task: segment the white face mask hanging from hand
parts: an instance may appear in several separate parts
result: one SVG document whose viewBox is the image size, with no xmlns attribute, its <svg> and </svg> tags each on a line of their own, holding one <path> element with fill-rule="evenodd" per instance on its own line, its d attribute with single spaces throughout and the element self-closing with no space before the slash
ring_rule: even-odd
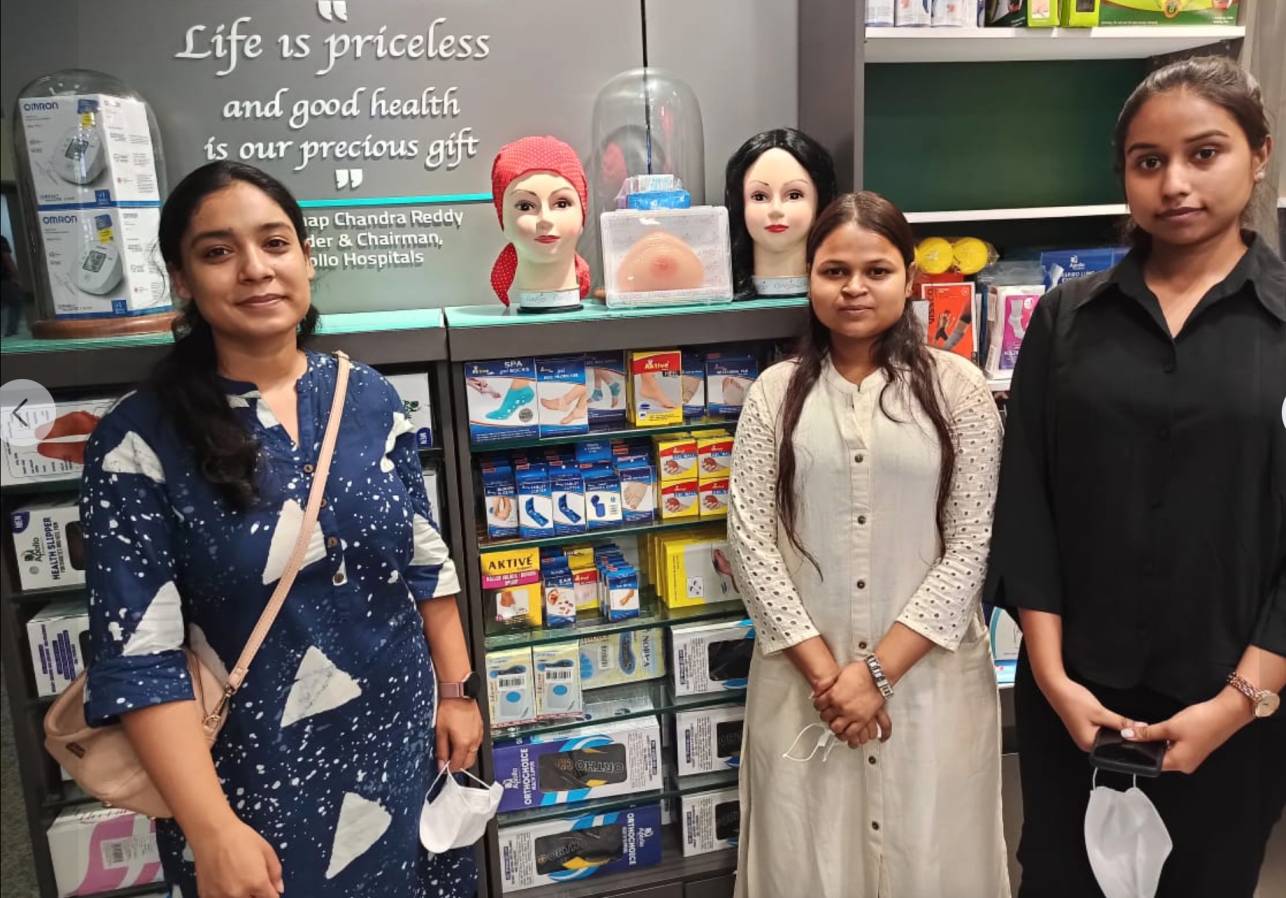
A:
<svg viewBox="0 0 1286 898">
<path fill-rule="evenodd" d="M 1131 788 L 1123 792 L 1096 784 L 1096 770 L 1084 824 L 1085 841 L 1091 867 L 1096 879 L 1106 898 L 1154 898 L 1164 864 L 1174 845 L 1165 824 L 1152 802 L 1137 786 L 1137 777 Z"/>
<path fill-rule="evenodd" d="M 498 783 L 487 784 L 466 771 L 460 771 L 483 788 L 463 787 L 444 767 L 429 789 L 430 794 L 437 781 L 445 776 L 446 780 L 437 796 L 432 801 L 426 800 L 421 812 L 419 830 L 421 842 L 431 856 L 472 845 L 484 834 L 487 824 L 496 813 L 505 787 Z"/>
</svg>

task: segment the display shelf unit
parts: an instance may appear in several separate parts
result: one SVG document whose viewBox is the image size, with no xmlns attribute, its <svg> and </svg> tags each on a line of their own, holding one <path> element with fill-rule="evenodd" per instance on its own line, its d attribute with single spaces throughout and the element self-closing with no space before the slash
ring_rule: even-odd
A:
<svg viewBox="0 0 1286 898">
<path fill-rule="evenodd" d="M 698 792 L 737 786 L 737 770 L 730 770 L 717 773 L 679 778 L 667 775 L 663 788 L 607 798 L 590 800 L 573 805 L 552 805 L 498 814 L 498 819 L 501 826 L 524 824 L 554 819 L 571 815 L 595 815 L 673 799 Z"/>
<path fill-rule="evenodd" d="M 553 644 L 592 636 L 715 620 L 723 618 L 745 617 L 744 607 L 740 601 L 723 602 L 672 609 L 663 604 L 648 590 L 643 590 L 640 599 L 640 612 L 638 616 L 617 621 L 608 621 L 597 615 L 579 615 L 575 626 L 493 632 L 484 638 L 485 648 L 489 651 L 512 648 Z"/>
<path fill-rule="evenodd" d="M 460 565 L 469 573 L 469 602 L 474 611 L 471 627 L 477 669 L 485 665 L 485 650 L 575 639 L 604 632 L 618 632 L 690 621 L 745 617 L 744 608 L 735 602 L 670 612 L 650 599 L 641 616 L 628 621 L 583 623 L 567 628 L 489 633 L 479 574 L 481 552 L 493 549 L 593 542 L 657 531 L 723 523 L 721 519 L 688 519 L 541 539 L 492 541 L 482 538 L 481 501 L 475 490 L 474 459 L 505 449 L 578 442 L 567 438 L 470 445 L 465 364 L 476 361 L 588 352 L 788 341 L 801 336 L 808 318 L 806 298 L 794 297 L 664 309 L 612 309 L 591 300 L 579 311 L 557 315 L 528 315 L 494 306 L 449 307 L 445 310 L 454 407 L 459 411 L 455 420 L 460 508 L 465 533 L 479 534 L 465 546 Z M 669 896 L 730 894 L 735 851 L 685 860 L 676 840 L 667 847 L 660 866 L 556 887 L 558 895 L 610 895 Z M 491 732 L 489 724 L 479 760 L 484 777 L 492 777 L 491 739 L 507 739 L 530 732 L 572 729 L 585 721 Z M 587 435 L 581 439 L 639 436 L 699 427 L 705 421 L 664 428 L 627 428 Z M 495 823 L 486 836 L 491 894 L 501 894 Z M 683 706 L 656 684 L 653 706 L 639 711 L 639 716 L 666 715 Z M 554 888 L 538 888 L 515 893 L 526 896 L 553 895 Z M 701 698 L 712 704 L 738 700 L 722 696 Z M 715 891 L 703 891 L 702 880 L 718 881 Z M 576 814 L 583 806 L 562 807 L 560 815 Z M 593 701 L 600 689 L 586 694 Z"/>
<path fill-rule="evenodd" d="M 954 210 L 910 212 L 905 215 L 910 224 L 926 224 L 956 222 L 967 223 L 994 221 L 1023 221 L 1045 219 L 1107 217 L 1128 215 L 1128 207 L 1121 203 L 1074 206 L 1057 206 L 1014 208 Z"/>
<path fill-rule="evenodd" d="M 5 486 L 0 493 L 0 508 L 4 516 L 3 546 L 0 550 L 0 652 L 13 722 L 16 754 L 40 898 L 54 898 L 56 890 L 45 830 L 63 808 L 97 803 L 74 785 L 61 782 L 56 766 L 43 750 L 42 718 L 52 699 L 36 696 L 25 624 L 44 604 L 86 594 L 83 585 L 25 591 L 20 588 L 8 513 L 16 507 L 47 495 L 75 493 L 79 480 L 64 480 L 51 483 Z M 434 448 L 421 451 L 421 462 L 439 469 L 445 533 L 453 558 L 463 558 L 466 541 L 459 512 L 455 437 L 446 351 L 447 342 L 441 309 L 323 315 L 310 347 L 320 351 L 344 350 L 356 361 L 372 365 L 386 373 L 428 372 L 434 409 Z M 5 339 L 0 350 L 5 380 L 27 378 L 44 384 L 57 399 L 80 395 L 121 393 L 143 380 L 173 342 L 168 333 L 118 338 L 43 341 Z M 111 893 L 122 896 L 154 894 L 157 885 Z M 467 588 L 462 590 L 459 601 L 463 620 L 468 628 Z M 468 572 L 461 564 L 461 583 L 467 582 Z"/>
<path fill-rule="evenodd" d="M 472 444 L 472 450 L 475 455 L 484 455 L 491 452 L 501 452 L 509 450 L 574 444 L 592 441 L 639 438 L 645 439 L 656 436 L 702 428 L 735 428 L 737 418 L 703 417 L 686 419 L 680 424 L 657 426 L 622 427 L 616 424 L 592 425 L 587 433 L 574 435 L 486 442 Z"/>
<path fill-rule="evenodd" d="M 1116 26 L 1089 28 L 998 28 L 965 29 L 943 28 L 867 28 L 865 35 L 866 63 L 1000 62 L 1127 59 L 1161 56 L 1244 38 L 1246 28 L 1239 26 L 1170 25 L 1166 26 Z"/>
<path fill-rule="evenodd" d="M 635 536 L 643 533 L 681 529 L 712 523 L 721 523 L 723 518 L 701 518 L 659 519 L 651 523 L 588 531 L 582 533 L 555 535 L 545 537 L 504 539 L 492 540 L 479 537 L 479 548 L 484 551 L 563 545 L 575 543 L 594 543 Z"/>
</svg>

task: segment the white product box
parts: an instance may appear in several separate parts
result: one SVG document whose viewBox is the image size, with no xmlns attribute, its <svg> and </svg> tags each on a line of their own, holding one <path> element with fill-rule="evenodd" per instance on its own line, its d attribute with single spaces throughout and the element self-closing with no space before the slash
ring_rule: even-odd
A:
<svg viewBox="0 0 1286 898">
<path fill-rule="evenodd" d="M 678 775 L 685 776 L 739 768 L 745 707 L 741 705 L 704 708 L 676 713 L 675 717 Z"/>
<path fill-rule="evenodd" d="M 609 307 L 629 307 L 732 302 L 732 287 L 727 209 L 721 206 L 695 206 L 687 209 L 617 210 L 604 212 L 601 217 L 601 234 L 605 272 L 606 302 Z"/>
<path fill-rule="evenodd" d="M 160 210 L 153 208 L 110 208 L 40 211 L 38 215 L 41 237 L 44 245 L 54 311 L 57 317 L 120 317 L 168 311 L 171 307 L 163 271 L 154 255 Z"/>
<path fill-rule="evenodd" d="M 725 848 L 736 847 L 739 835 L 740 813 L 739 793 L 736 788 L 690 794 L 680 797 L 683 843 L 683 853 L 685 857 L 711 852 Z"/>
<path fill-rule="evenodd" d="M 675 695 L 680 696 L 746 688 L 750 662 L 754 649 L 755 631 L 751 620 L 744 620 L 672 627 L 672 664 Z"/>
<path fill-rule="evenodd" d="M 23 590 L 83 584 L 85 580 L 84 567 L 84 542 L 79 520 L 78 500 L 64 498 L 29 504 L 12 512 L 10 519 L 20 583 Z"/>
<path fill-rule="evenodd" d="M 107 206 L 122 203 L 161 203 L 156 162 L 145 104 L 138 100 L 95 94 L 21 98 L 18 104 L 23 124 L 37 207 L 77 205 Z"/>
<path fill-rule="evenodd" d="M 985 0 L 932 0 L 931 23 L 933 27 L 979 28 L 983 26 L 985 17 Z"/>
<path fill-rule="evenodd" d="M 622 810 L 499 828 L 498 838 L 503 893 L 508 893 L 541 885 L 583 881 L 586 877 L 605 876 L 660 863 L 662 855 L 662 817 L 660 805 L 653 803 Z"/>
<path fill-rule="evenodd" d="M 62 898 L 75 895 L 85 895 L 159 882 L 164 879 L 155 834 L 155 823 L 146 817 L 121 809 L 101 807 L 97 808 L 69 808 L 59 814 L 47 831 L 50 852 L 58 894 Z"/>
<path fill-rule="evenodd" d="M 896 26 L 928 26 L 932 24 L 931 0 L 896 0 L 895 21 Z"/>
<path fill-rule="evenodd" d="M 535 700 L 535 682 L 531 647 L 489 652 L 486 657 L 487 683 L 491 726 L 498 728 L 534 721 L 536 717 Z"/>
<path fill-rule="evenodd" d="M 577 644 L 573 642 L 533 647 L 533 664 L 535 672 L 535 693 L 537 717 L 541 719 L 575 718 L 583 713 L 583 703 L 579 669 L 579 657 Z"/>
<path fill-rule="evenodd" d="M 402 401 L 404 413 L 414 429 L 417 447 L 422 449 L 433 447 L 432 422 L 432 402 L 428 374 L 424 372 L 390 375 L 387 378 L 394 387 Z"/>
<path fill-rule="evenodd" d="M 423 480 L 431 508 L 433 521 L 437 526 L 440 533 L 444 531 L 444 523 L 441 511 L 441 492 L 439 484 L 439 478 L 437 470 L 433 468 L 427 468 L 422 471 Z"/>
<path fill-rule="evenodd" d="M 81 653 L 80 636 L 90 628 L 86 601 L 82 599 L 51 604 L 36 614 L 27 624 L 27 632 L 37 692 L 38 696 L 53 696 L 62 692 L 85 668 L 85 659 Z"/>
<path fill-rule="evenodd" d="M 21 413 L 33 429 L 49 424 L 48 436 L 36 445 L 21 445 L 9 440 L 0 440 L 0 450 L 3 454 L 3 481 L 6 485 L 76 479 L 83 473 L 84 450 L 90 435 L 101 419 L 115 403 L 115 398 L 59 401 L 53 409 L 27 406 Z M 9 422 L 17 407 L 3 406 L 0 410 L 0 421 Z"/>
<path fill-rule="evenodd" d="M 666 674 L 663 631 L 660 627 L 581 638 L 579 644 L 582 689 L 588 690 L 660 678 Z"/>
</svg>

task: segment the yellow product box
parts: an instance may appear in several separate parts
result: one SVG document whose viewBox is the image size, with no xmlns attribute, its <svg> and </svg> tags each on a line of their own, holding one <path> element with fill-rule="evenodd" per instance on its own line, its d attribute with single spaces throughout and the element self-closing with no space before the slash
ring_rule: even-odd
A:
<svg viewBox="0 0 1286 898">
<path fill-rule="evenodd" d="M 741 599 L 733 573 L 727 539 L 721 536 L 682 539 L 670 542 L 665 546 L 666 582 L 665 604 L 672 609 Z"/>
<path fill-rule="evenodd" d="M 655 437 L 653 441 L 656 451 L 659 480 L 662 484 L 691 479 L 697 476 L 697 440 L 689 434 L 681 433 Z"/>
<path fill-rule="evenodd" d="M 695 518 L 699 517 L 698 500 L 698 480 L 693 479 L 661 485 L 660 510 L 661 518 L 665 520 L 674 520 L 686 518 Z"/>
<path fill-rule="evenodd" d="M 733 446 L 733 436 L 725 430 L 693 431 L 697 446 L 697 470 L 699 480 L 705 480 L 725 478 L 730 477 Z"/>
<path fill-rule="evenodd" d="M 701 518 L 707 518 L 726 517 L 728 508 L 729 480 L 725 479 L 700 480 L 698 487 L 698 496 L 699 514 Z"/>
<path fill-rule="evenodd" d="M 657 351 L 633 351 L 628 354 L 629 377 L 627 382 L 628 418 L 634 426 L 663 426 L 683 423 L 682 380 L 682 359 L 679 350 L 661 350 Z"/>
<path fill-rule="evenodd" d="M 595 566 L 593 545 L 584 545 L 582 546 L 569 546 L 564 548 L 564 555 L 570 568 L 574 570 Z"/>
<path fill-rule="evenodd" d="M 522 583 L 530 582 L 531 578 L 539 579 L 540 571 L 540 555 L 539 548 L 525 548 L 484 552 L 481 556 L 482 589 L 499 589 Z"/>
</svg>

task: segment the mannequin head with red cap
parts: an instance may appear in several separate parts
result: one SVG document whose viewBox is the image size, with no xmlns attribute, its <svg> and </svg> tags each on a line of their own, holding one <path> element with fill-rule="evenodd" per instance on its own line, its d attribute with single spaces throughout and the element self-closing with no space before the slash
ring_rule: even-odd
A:
<svg viewBox="0 0 1286 898">
<path fill-rule="evenodd" d="M 576 290 L 574 306 L 588 293 L 590 281 L 588 266 L 576 252 L 576 245 L 585 225 L 587 202 L 587 182 L 579 159 L 572 148 L 556 138 L 531 136 L 504 145 L 492 164 L 492 194 L 501 227 L 511 242 L 502 251 L 493 268 L 491 278 L 492 287 L 502 302 L 509 305 L 511 288 L 525 294 L 556 294 Z"/>
</svg>

